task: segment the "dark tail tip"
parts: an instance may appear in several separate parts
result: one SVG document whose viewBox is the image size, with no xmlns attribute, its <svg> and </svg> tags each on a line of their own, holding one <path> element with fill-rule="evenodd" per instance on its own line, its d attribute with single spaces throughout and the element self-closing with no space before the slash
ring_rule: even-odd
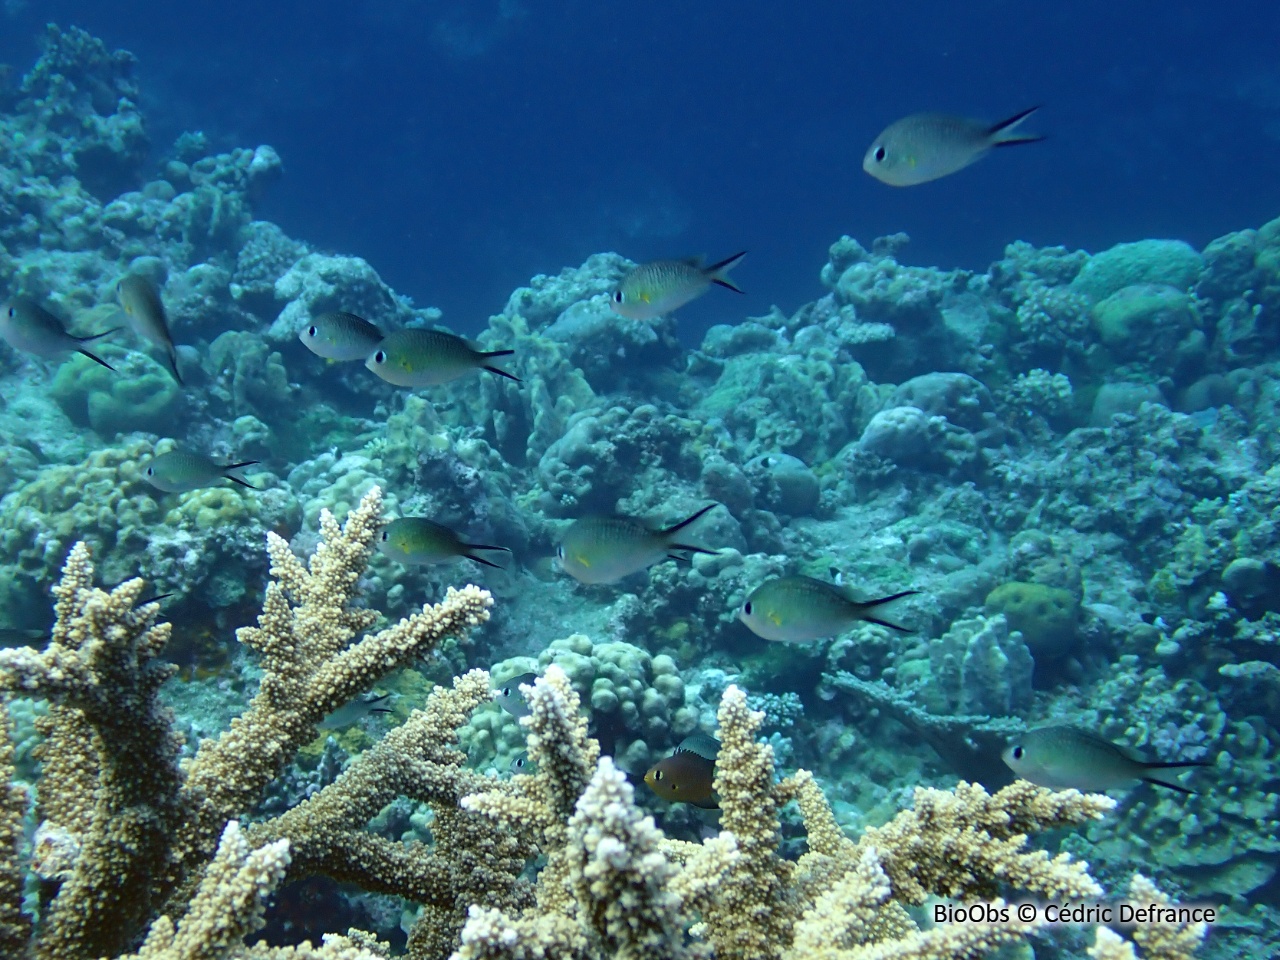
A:
<svg viewBox="0 0 1280 960">
<path fill-rule="evenodd" d="M 232 482 L 252 490 L 258 490 L 259 488 L 238 477 L 227 475 L 226 478 Z"/>
<path fill-rule="evenodd" d="M 1146 777 L 1142 778 L 1144 782 L 1163 787 L 1179 792 L 1185 795 L 1193 796 L 1196 795 L 1196 791 L 1176 783 L 1154 778 Z"/>
<path fill-rule="evenodd" d="M 83 348 L 78 348 L 77 352 L 85 356 L 111 371 L 113 372 L 117 372 L 114 367 L 98 356 L 91 352 Z"/>
<path fill-rule="evenodd" d="M 500 350 L 481 352 L 480 356 L 487 358 L 506 356 L 512 355 L 515 353 L 514 349 L 503 349 L 505 350 Z"/>
<path fill-rule="evenodd" d="M 906 590 L 888 596 L 873 600 L 864 602 L 859 605 L 865 608 L 870 608 L 885 604 L 911 595 L 917 595 L 921 591 L 913 590 Z"/>
<path fill-rule="evenodd" d="M 103 332 L 82 337 L 73 338 L 81 343 L 85 343 L 97 340 L 108 336 L 122 329 L 118 326 L 110 329 Z"/>
<path fill-rule="evenodd" d="M 665 535 L 669 535 L 678 531 L 688 526 L 711 510 L 720 505 L 717 501 L 702 508 L 687 518 L 661 531 Z"/>
<path fill-rule="evenodd" d="M 178 364 L 176 352 L 170 352 L 168 356 L 170 371 L 177 383 L 181 386 L 185 386 Z"/>
<path fill-rule="evenodd" d="M 483 369 L 518 383 L 524 382 L 520 378 L 506 371 L 494 366 L 489 365 L 485 365 Z M 514 351 L 504 351 L 504 353 L 511 353 Z"/>
<path fill-rule="evenodd" d="M 1041 109 L 1041 105 L 1037 104 L 1001 121 L 997 122 L 987 129 L 988 135 L 993 136 L 1018 124 L 1034 113 Z"/>
</svg>

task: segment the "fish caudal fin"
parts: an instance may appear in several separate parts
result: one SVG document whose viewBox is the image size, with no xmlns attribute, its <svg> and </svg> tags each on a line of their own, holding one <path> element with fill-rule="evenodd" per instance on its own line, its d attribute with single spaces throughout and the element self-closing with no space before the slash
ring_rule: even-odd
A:
<svg viewBox="0 0 1280 960">
<path fill-rule="evenodd" d="M 992 146 L 1006 146 L 1037 142 L 1045 139 L 1044 135 L 1034 134 L 1022 134 L 1014 132 L 1016 127 L 1041 108 L 1036 105 L 995 124 L 988 128 L 987 134 Z"/>
<path fill-rule="evenodd" d="M 921 591 L 911 590 L 906 590 L 884 597 L 869 601 L 856 603 L 857 608 L 864 611 L 895 601 L 905 597 L 917 594 Z M 881 618 L 869 616 L 864 613 L 861 617 L 865 621 L 904 633 L 912 633 L 911 629 Z"/>
<path fill-rule="evenodd" d="M 82 344 L 94 341 L 108 336 L 119 331 L 122 327 L 116 326 L 103 332 L 81 337 L 74 337 L 73 339 Z"/>
<path fill-rule="evenodd" d="M 254 460 L 235 463 L 228 465 L 224 468 L 224 477 L 232 482 L 247 488 L 255 490 L 259 488 L 238 477 L 231 475 L 230 471 L 260 463 L 260 461 Z"/>
<path fill-rule="evenodd" d="M 500 368 L 487 364 L 482 367 L 487 371 L 518 383 L 523 383 L 522 379 Z"/>
<path fill-rule="evenodd" d="M 709 266 L 703 270 L 710 282 L 739 293 L 745 292 L 732 281 L 728 279 L 728 273 L 744 259 L 748 251 L 742 251 L 730 257 Z"/>
<path fill-rule="evenodd" d="M 719 506 L 719 503 L 713 503 L 702 508 L 687 518 L 673 525 L 662 530 L 661 534 L 665 536 L 671 535 L 688 526 L 717 506 Z M 677 549 L 692 549 L 696 551 L 701 549 L 681 546 Z M 700 551 L 703 552 L 715 552 L 713 551 Z M 677 546 L 673 544 L 673 549 Z"/>
<path fill-rule="evenodd" d="M 178 364 L 178 359 L 176 349 L 170 347 L 167 352 L 167 358 L 170 371 L 177 383 L 181 386 L 185 386 Z"/>
<path fill-rule="evenodd" d="M 480 544 L 461 544 L 465 551 L 462 555 L 468 559 L 473 561 L 496 569 L 505 570 L 506 568 L 470 551 L 484 550 L 501 551 L 509 553 L 513 553 L 512 549 L 501 546 Z"/>
<path fill-rule="evenodd" d="M 1212 762 L 1204 761 L 1173 761 L 1171 762 L 1149 762 L 1144 764 L 1145 770 L 1141 779 L 1145 782 L 1161 786 L 1189 795 L 1195 795 L 1196 791 L 1181 784 L 1175 778 L 1175 772 L 1187 769 L 1212 766 Z"/>
<path fill-rule="evenodd" d="M 85 356 L 113 372 L 117 372 L 114 367 L 98 356 L 82 347 L 77 349 L 77 352 L 84 356 Z"/>
</svg>

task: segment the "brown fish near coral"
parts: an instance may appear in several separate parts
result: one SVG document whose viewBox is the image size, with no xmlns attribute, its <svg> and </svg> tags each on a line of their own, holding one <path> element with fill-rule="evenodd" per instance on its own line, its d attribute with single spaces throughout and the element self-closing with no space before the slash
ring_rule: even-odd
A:
<svg viewBox="0 0 1280 960">
<path fill-rule="evenodd" d="M 720 742 L 705 734 L 695 733 L 684 739 L 672 755 L 658 762 L 645 775 L 645 782 L 655 794 L 671 802 L 684 802 L 706 809 L 720 809 L 713 787 L 716 758 L 720 748 Z"/>
</svg>

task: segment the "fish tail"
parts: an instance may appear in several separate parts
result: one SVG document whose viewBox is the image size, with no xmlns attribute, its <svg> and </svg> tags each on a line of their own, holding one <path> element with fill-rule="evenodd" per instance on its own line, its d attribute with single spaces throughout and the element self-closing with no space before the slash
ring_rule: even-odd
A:
<svg viewBox="0 0 1280 960">
<path fill-rule="evenodd" d="M 1037 134 L 1021 134 L 1014 132 L 1015 128 L 1034 113 L 1039 110 L 1040 106 L 1036 105 L 997 123 L 988 128 L 987 134 L 992 146 L 1004 146 L 1043 141 L 1045 136 Z"/>
<path fill-rule="evenodd" d="M 688 526 L 705 514 L 720 504 L 718 502 L 705 506 L 687 518 L 661 531 L 662 535 L 667 536 L 671 535 Z M 681 549 L 692 549 L 683 546 Z"/>
<path fill-rule="evenodd" d="M 182 376 L 179 369 L 176 350 L 171 344 L 167 351 L 167 357 L 169 364 L 170 371 L 177 383 L 181 386 L 185 386 Z"/>
<path fill-rule="evenodd" d="M 246 488 L 256 490 L 259 488 L 238 477 L 231 475 L 230 471 L 259 463 L 261 461 L 253 460 L 228 464 L 224 469 L 223 475 L 227 479 Z"/>
<path fill-rule="evenodd" d="M 483 369 L 518 383 L 524 382 L 518 377 L 500 368 L 486 364 Z M 501 351 L 504 353 L 510 353 L 513 351 Z"/>
<path fill-rule="evenodd" d="M 1196 795 L 1196 791 L 1191 789 L 1171 780 L 1153 776 L 1141 777 L 1144 782 L 1161 786 L 1188 795 Z"/>
<path fill-rule="evenodd" d="M 695 553 L 707 555 L 717 555 L 720 550 L 704 548 L 699 546 L 677 543 L 672 543 L 668 548 L 673 559 L 677 559 L 688 563 L 690 559 L 686 556 L 672 556 L 674 552 L 687 553 Z"/>
<path fill-rule="evenodd" d="M 1144 775 L 1141 779 L 1146 782 L 1162 786 L 1193 796 L 1197 792 L 1186 787 L 1174 780 L 1172 775 L 1160 771 L 1180 771 L 1186 769 L 1214 766 L 1212 762 L 1206 761 L 1158 761 L 1144 763 Z"/>
<path fill-rule="evenodd" d="M 479 355 L 484 358 L 489 358 L 512 355 L 516 352 L 512 349 L 502 349 L 504 350 L 486 351 L 481 351 Z"/>
<path fill-rule="evenodd" d="M 85 356 L 113 372 L 116 372 L 115 368 L 98 356 L 88 350 L 78 347 L 77 352 Z"/>
<path fill-rule="evenodd" d="M 503 546 L 469 543 L 461 544 L 465 551 L 462 555 L 478 563 L 492 567 L 496 569 L 501 569 L 505 570 L 506 568 L 483 557 L 477 555 L 468 551 L 484 550 L 503 551 L 509 553 L 514 553 L 511 549 Z"/>
<path fill-rule="evenodd" d="M 918 594 L 921 591 L 907 590 L 866 602 L 856 602 L 856 606 L 863 611 L 892 602 L 907 596 Z M 864 614 L 861 617 L 864 621 L 885 627 L 903 633 L 912 633 L 911 629 L 890 621 Z"/>
<path fill-rule="evenodd" d="M 745 292 L 727 277 L 730 270 L 737 266 L 747 254 L 747 251 L 742 251 L 707 267 L 703 271 L 711 282 L 739 293 Z"/>
<path fill-rule="evenodd" d="M 122 328 L 117 326 L 100 333 L 90 335 L 81 337 L 72 337 L 79 343 L 86 343 L 106 337 L 118 331 Z"/>
</svg>

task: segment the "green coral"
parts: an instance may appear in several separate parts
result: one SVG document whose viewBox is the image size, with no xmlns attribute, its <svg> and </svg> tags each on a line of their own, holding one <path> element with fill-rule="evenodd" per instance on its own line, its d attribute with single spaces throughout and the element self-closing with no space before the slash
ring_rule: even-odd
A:
<svg viewBox="0 0 1280 960">
<path fill-rule="evenodd" d="M 100 435 L 109 436 L 136 431 L 158 433 L 165 433 L 181 414 L 184 402 L 181 390 L 170 374 L 148 355 L 134 352 L 123 358 L 111 357 L 116 373 L 84 357 L 75 357 L 60 367 L 50 387 L 50 394 L 68 417 L 78 424 L 89 426 Z"/>
<path fill-rule="evenodd" d="M 986 599 L 987 612 L 1004 614 L 1011 630 L 1020 631 L 1034 657 L 1052 659 L 1068 654 L 1075 641 L 1080 609 L 1080 598 L 1068 590 L 1036 583 L 1014 581 L 1000 585 L 990 592 Z"/>
<path fill-rule="evenodd" d="M 1103 300 L 1125 287 L 1135 284 L 1161 284 L 1184 290 L 1195 283 L 1203 266 L 1201 255 L 1184 242 L 1172 240 L 1143 240 L 1138 242 L 1119 244 L 1090 258 L 1071 283 L 1072 290 L 1089 296 L 1096 301 Z"/>
</svg>

